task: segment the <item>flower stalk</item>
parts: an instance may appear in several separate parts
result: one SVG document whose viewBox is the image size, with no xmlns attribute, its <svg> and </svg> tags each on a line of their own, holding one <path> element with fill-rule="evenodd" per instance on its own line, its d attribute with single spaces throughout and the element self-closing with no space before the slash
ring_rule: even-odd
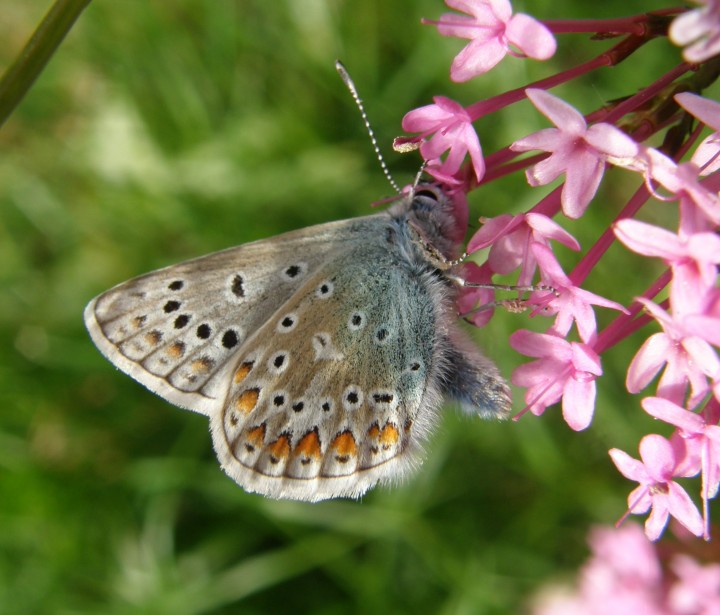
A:
<svg viewBox="0 0 720 615">
<path fill-rule="evenodd" d="M 675 430 L 670 439 L 651 433 L 640 441 L 640 461 L 615 448 L 609 453 L 621 474 L 640 483 L 628 499 L 628 514 L 649 514 L 645 533 L 655 541 L 673 516 L 693 534 L 709 538 L 708 501 L 717 494 L 720 470 L 718 413 L 714 411 L 720 400 L 720 290 L 717 283 L 720 260 L 720 104 L 699 95 L 720 76 L 720 2 L 699 0 L 699 9 L 676 8 L 605 20 L 537 20 L 525 14 L 514 14 L 508 0 L 445 0 L 449 7 L 461 13 L 447 13 L 433 23 L 441 34 L 471 40 L 452 62 L 450 78 L 457 83 L 479 78 L 507 56 L 524 61 L 549 59 L 558 50 L 553 34 L 590 33 L 597 43 L 620 36 L 618 43 L 576 66 L 489 98 L 465 105 L 437 95 L 434 104 L 408 112 L 402 127 L 413 134 L 430 172 L 450 193 L 464 194 L 500 177 L 523 171 L 530 187 L 561 183 L 524 213 L 485 218 L 484 225 L 468 243 L 468 252 L 489 248 L 486 264 L 464 269 L 470 280 L 487 284 L 515 272 L 520 286 L 552 287 L 554 291 L 534 290 L 526 301 L 536 315 L 552 319 L 545 333 L 516 331 L 509 340 L 514 350 L 534 360 L 516 368 L 511 381 L 524 389 L 526 406 L 515 418 L 530 412 L 538 416 L 557 403 L 567 424 L 576 431 L 591 425 L 598 387 L 602 385 L 602 353 L 626 341 L 631 333 L 648 330 L 648 336 L 628 366 L 627 387 L 632 394 L 646 395 L 637 405 Z M 584 114 L 549 91 L 560 83 L 569 87 L 580 76 L 627 61 L 651 40 L 686 47 L 675 67 L 646 84 L 632 84 L 627 96 Z M 611 166 L 636 175 L 639 185 L 591 246 L 581 253 L 570 273 L 564 273 L 553 252 L 556 242 L 578 251 L 579 243 L 562 228 L 562 218 L 582 219 L 589 207 L 598 207 L 595 197 Z M 668 268 L 626 307 L 582 287 L 616 241 L 640 258 L 660 259 Z M 532 135 L 518 135 L 513 143 L 486 156 L 473 126 L 479 118 L 526 99 L 552 124 Z M 461 311 L 480 327 L 486 325 L 493 313 L 477 309 L 482 302 L 493 302 L 488 290 L 468 286 L 459 300 Z M 656 204 L 677 209 L 677 227 L 663 228 L 636 220 L 635 216 Z M 702 514 L 676 478 L 700 476 Z M 598 307 L 621 312 L 609 325 L 599 331 L 594 313 Z M 662 135 L 659 147 L 647 143 Z M 653 302 L 665 291 L 668 299 Z"/>
</svg>

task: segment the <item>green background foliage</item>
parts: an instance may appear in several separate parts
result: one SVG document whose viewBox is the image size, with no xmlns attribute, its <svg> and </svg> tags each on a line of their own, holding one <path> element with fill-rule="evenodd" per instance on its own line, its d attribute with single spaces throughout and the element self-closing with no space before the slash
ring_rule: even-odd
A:
<svg viewBox="0 0 720 615">
<path fill-rule="evenodd" d="M 437 18 L 445 9 L 439 1 L 241 0 L 94 1 L 84 13 L 47 68 L 0 134 L 0 613 L 126 613 L 518 613 L 539 584 L 563 578 L 586 557 L 585 534 L 593 523 L 612 523 L 623 513 L 630 484 L 618 477 L 606 453 L 612 445 L 634 452 L 638 438 L 653 426 L 624 391 L 624 370 L 638 340 L 606 355 L 596 421 L 586 433 L 572 434 L 556 410 L 502 424 L 469 420 L 448 409 L 420 472 L 400 487 L 375 489 L 361 500 L 311 504 L 271 501 L 242 492 L 216 465 L 205 418 L 173 408 L 114 369 L 92 345 L 82 325 L 82 308 L 92 296 L 129 277 L 211 251 L 311 224 L 368 213 L 370 202 L 390 194 L 350 97 L 333 69 L 336 57 L 345 62 L 358 85 L 384 150 L 399 133 L 402 114 L 440 94 L 468 103 L 553 73 L 610 45 L 578 36 L 562 38 L 557 63 L 537 64 L 511 59 L 493 75 L 465 85 L 450 84 L 447 67 L 463 42 L 441 37 L 419 18 Z M 0 67 L 10 64 L 51 3 L 41 0 L 6 1 L 0 10 Z M 586 112 L 639 86 L 636 65 L 599 72 L 565 93 Z M 473 195 L 473 218 L 526 209 L 542 192 L 528 190 L 520 175 L 482 188 Z M 488 152 L 547 124 L 525 104 L 477 124 Z M 515 329 L 534 325 L 526 315 L 501 314 L 475 337 L 506 374 L 524 360 L 508 348 L 507 336 Z M 647 280 L 648 271 L 613 264 L 629 257 L 617 249 L 598 270 L 593 290 L 627 301 Z M 571 227 L 588 246 L 616 214 L 625 177 L 620 175 L 585 220 Z M 528 2 L 522 9 L 542 18 L 581 17 L 580 10 L 604 11 L 606 17 L 625 15 L 626 3 Z M 643 72 L 657 76 L 674 61 L 666 41 L 639 55 Z M 418 167 L 418 157 L 389 153 L 388 161 L 399 181 L 407 184 Z"/>
</svg>

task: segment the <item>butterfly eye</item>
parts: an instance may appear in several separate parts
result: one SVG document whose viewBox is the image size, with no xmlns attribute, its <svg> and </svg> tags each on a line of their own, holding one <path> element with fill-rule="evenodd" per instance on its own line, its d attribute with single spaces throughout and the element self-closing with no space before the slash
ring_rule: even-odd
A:
<svg viewBox="0 0 720 615">
<path fill-rule="evenodd" d="M 439 201 L 438 196 L 433 192 L 429 190 L 425 189 L 423 190 L 419 190 L 414 193 L 414 198 L 423 198 L 428 199 L 434 201 Z"/>
</svg>

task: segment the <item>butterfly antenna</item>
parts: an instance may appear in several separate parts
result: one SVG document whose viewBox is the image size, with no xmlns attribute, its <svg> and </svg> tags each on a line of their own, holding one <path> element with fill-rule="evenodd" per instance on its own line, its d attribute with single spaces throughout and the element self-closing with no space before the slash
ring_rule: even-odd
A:
<svg viewBox="0 0 720 615">
<path fill-rule="evenodd" d="M 381 152 L 376 138 L 355 85 L 344 65 L 338 59 L 336 62 L 336 69 L 352 96 L 359 110 L 377 158 L 385 176 L 393 188 L 397 193 L 401 193 L 400 189 L 390 173 L 386 163 Z"/>
</svg>

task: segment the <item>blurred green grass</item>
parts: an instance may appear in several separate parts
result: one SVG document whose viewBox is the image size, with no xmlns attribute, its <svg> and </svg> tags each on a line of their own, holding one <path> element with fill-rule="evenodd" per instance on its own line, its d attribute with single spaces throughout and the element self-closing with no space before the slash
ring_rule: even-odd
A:
<svg viewBox="0 0 720 615">
<path fill-rule="evenodd" d="M 390 193 L 371 151 L 357 112 L 333 68 L 339 56 L 352 72 L 386 151 L 406 111 L 441 93 L 469 103 L 550 73 L 553 67 L 510 60 L 496 76 L 462 86 L 447 82 L 448 64 L 462 44 L 419 24 L 420 17 L 437 17 L 445 8 L 436 0 L 410 2 L 172 0 L 160 3 L 127 0 L 92 3 L 17 111 L 0 132 L 0 383 L 0 613 L 127 613 L 518 613 L 536 586 L 574 569 L 585 556 L 584 536 L 590 524 L 612 522 L 623 512 L 629 484 L 618 478 L 605 451 L 613 445 L 632 451 L 649 422 L 623 392 L 623 372 L 633 345 L 607 354 L 596 422 L 587 433 L 571 434 L 555 409 L 539 420 L 529 416 L 517 423 L 495 424 L 468 421 L 448 412 L 419 473 L 401 488 L 374 490 L 360 502 L 340 501 L 313 505 L 270 501 L 243 492 L 216 467 L 205 418 L 175 409 L 112 368 L 93 347 L 82 325 L 82 308 L 93 295 L 129 277 L 194 256 L 310 224 L 367 213 L 369 203 Z M 0 64 L 7 67 L 49 6 L 46 0 L 7 1 L 0 11 Z M 516 178 L 485 187 L 474 195 L 475 216 L 522 209 L 533 197 Z M 523 107 L 478 125 L 488 152 L 542 125 L 536 116 Z M 507 375 L 521 359 L 508 350 L 507 336 L 525 316 L 501 314 L 477 337 Z M 620 67 L 587 80 L 585 110 L 633 90 L 632 68 Z M 614 273 L 625 255 L 618 251 L 598 273 L 595 290 L 626 299 L 642 287 L 645 271 L 619 285 Z M 597 208 L 574 230 L 588 246 L 614 215 L 614 208 Z M 546 18 L 580 16 L 575 2 L 531 3 L 518 8 Z M 388 154 L 389 163 L 402 183 L 414 176 L 418 158 Z M 652 74 L 670 65 L 656 52 L 643 54 L 643 69 Z M 592 9 L 623 16 L 626 3 L 614 1 Z M 592 43 L 577 37 L 578 55 L 595 53 Z"/>
</svg>

